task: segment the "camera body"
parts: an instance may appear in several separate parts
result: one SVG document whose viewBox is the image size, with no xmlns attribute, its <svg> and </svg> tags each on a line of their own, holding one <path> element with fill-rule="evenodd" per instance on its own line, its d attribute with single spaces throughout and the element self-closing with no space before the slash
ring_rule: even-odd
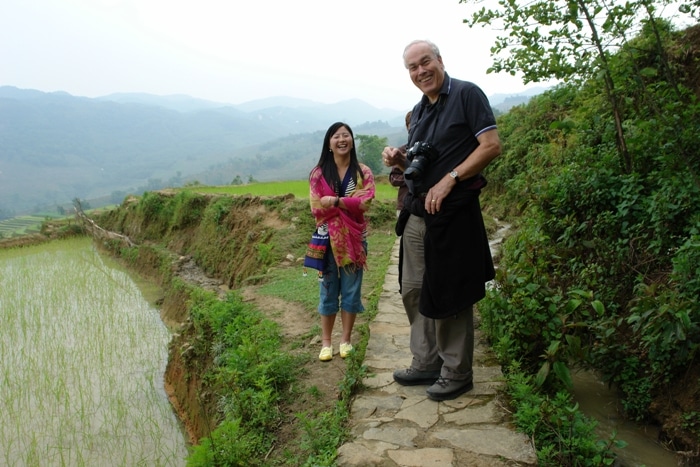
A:
<svg viewBox="0 0 700 467">
<path fill-rule="evenodd" d="M 433 146 L 426 142 L 417 141 L 412 147 L 407 150 L 407 158 L 410 162 L 409 167 L 404 172 L 404 178 L 408 180 L 420 180 L 422 177 L 429 164 L 434 161 L 439 157 L 439 153 Z"/>
</svg>

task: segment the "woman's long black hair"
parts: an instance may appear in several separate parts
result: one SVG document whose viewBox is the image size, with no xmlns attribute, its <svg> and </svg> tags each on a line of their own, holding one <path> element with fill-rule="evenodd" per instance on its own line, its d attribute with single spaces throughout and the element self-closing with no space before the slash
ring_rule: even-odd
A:
<svg viewBox="0 0 700 467">
<path fill-rule="evenodd" d="M 356 176 L 359 172 L 361 178 L 364 179 L 364 175 L 362 171 L 357 157 L 356 148 L 353 131 L 348 124 L 341 122 L 336 122 L 329 127 L 325 135 L 320 157 L 317 165 L 321 170 L 324 178 L 329 185 L 334 188 L 335 193 L 340 193 L 341 181 L 338 174 L 338 169 L 335 163 L 332 151 L 330 147 L 330 139 L 341 127 L 345 127 L 349 132 L 353 141 L 350 157 L 349 170 L 353 179 L 357 182 Z"/>
</svg>

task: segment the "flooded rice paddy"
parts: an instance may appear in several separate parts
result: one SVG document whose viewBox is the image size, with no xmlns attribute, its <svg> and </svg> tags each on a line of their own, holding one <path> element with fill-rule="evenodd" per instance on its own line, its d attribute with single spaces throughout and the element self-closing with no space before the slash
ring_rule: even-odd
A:
<svg viewBox="0 0 700 467">
<path fill-rule="evenodd" d="M 72 239 L 33 247 L 0 251 L 0 466 L 182 466 L 187 453 L 185 437 L 164 391 L 163 380 L 170 334 L 161 321 L 157 309 L 150 304 L 132 278 L 115 264 L 97 253 L 89 239 Z"/>
</svg>

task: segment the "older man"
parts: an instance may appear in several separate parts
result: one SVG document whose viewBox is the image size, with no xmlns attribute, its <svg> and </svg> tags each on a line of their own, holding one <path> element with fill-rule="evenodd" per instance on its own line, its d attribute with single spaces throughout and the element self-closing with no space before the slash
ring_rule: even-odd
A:
<svg viewBox="0 0 700 467">
<path fill-rule="evenodd" d="M 414 84 L 423 94 L 421 101 L 413 107 L 408 138 L 408 152 L 405 156 L 398 148 L 388 147 L 382 152 L 386 166 L 397 166 L 404 170 L 409 191 L 403 203 L 410 214 L 399 218 L 408 220 L 397 230 L 402 232 L 401 257 L 401 288 L 402 298 L 410 325 L 410 349 L 413 355 L 411 367 L 394 371 L 394 380 L 401 385 L 431 385 L 427 390 L 428 398 L 439 401 L 453 399 L 474 388 L 472 367 L 474 342 L 473 305 L 485 296 L 485 283 L 494 278 L 494 269 L 479 203 L 479 193 L 487 181 L 480 173 L 502 150 L 495 119 L 487 98 L 481 89 L 473 83 L 452 78 L 447 74 L 438 47 L 430 41 L 418 40 L 410 43 L 404 50 L 404 63 Z"/>
</svg>

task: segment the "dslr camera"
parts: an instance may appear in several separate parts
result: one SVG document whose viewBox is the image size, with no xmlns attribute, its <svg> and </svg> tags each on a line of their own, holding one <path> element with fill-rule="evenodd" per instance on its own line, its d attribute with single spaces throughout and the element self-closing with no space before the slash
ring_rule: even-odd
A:
<svg viewBox="0 0 700 467">
<path fill-rule="evenodd" d="M 407 159 L 411 161 L 409 167 L 404 172 L 404 178 L 408 180 L 420 180 L 422 177 L 429 164 L 437 159 L 439 155 L 438 151 L 428 143 L 417 141 L 411 148 L 407 150 Z"/>
</svg>

